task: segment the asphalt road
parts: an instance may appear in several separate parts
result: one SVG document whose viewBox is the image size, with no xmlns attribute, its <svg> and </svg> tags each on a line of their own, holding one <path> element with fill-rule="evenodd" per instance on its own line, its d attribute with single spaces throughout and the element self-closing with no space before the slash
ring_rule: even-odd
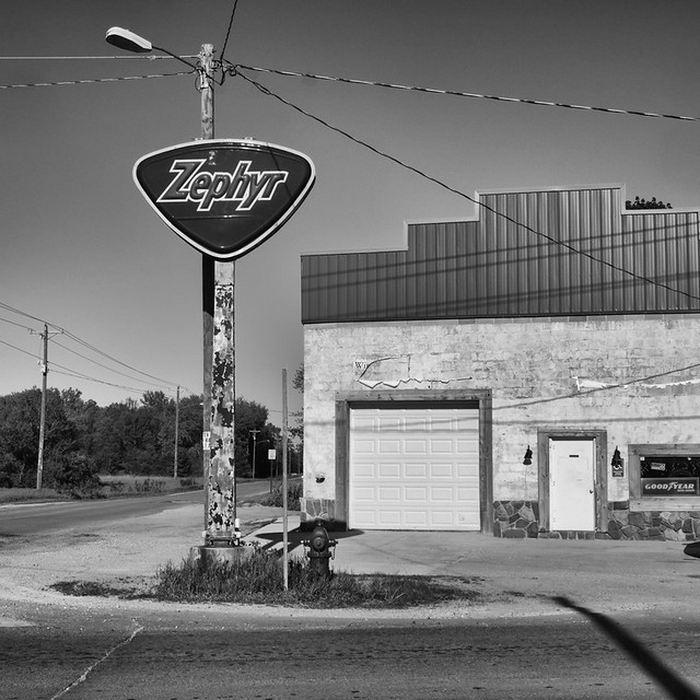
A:
<svg viewBox="0 0 700 700">
<path fill-rule="evenodd" d="M 567 616 L 535 619 L 448 622 L 410 621 L 395 623 L 335 619 L 270 629 L 269 619 L 261 630 L 223 618 L 220 625 L 193 619 L 140 621 L 136 619 L 116 630 L 103 620 L 90 627 L 70 625 L 0 630 L 0 666 L 2 670 L 2 697 L 6 700 L 70 699 L 93 700 L 97 698 L 164 700 L 206 698 L 328 699 L 333 698 L 400 698 L 404 699 L 457 698 L 500 699 L 510 697 L 540 699 L 558 698 L 635 699 L 672 697 L 697 698 L 696 693 L 669 696 L 646 672 L 605 635 L 580 618 Z M 698 625 L 696 620 L 651 620 L 630 616 L 620 619 L 625 629 L 647 645 L 647 649 L 693 684 L 700 680 L 697 662 Z"/>
<path fill-rule="evenodd" d="M 204 496 L 201 490 L 158 495 L 82 501 L 67 501 L 44 503 L 23 503 L 0 506 L 0 536 L 36 535 L 62 529 L 126 519 L 156 513 L 190 503 L 201 503 L 204 509 Z M 269 480 L 247 480 L 238 483 L 238 501 L 241 502 L 255 495 L 269 493 Z"/>
</svg>

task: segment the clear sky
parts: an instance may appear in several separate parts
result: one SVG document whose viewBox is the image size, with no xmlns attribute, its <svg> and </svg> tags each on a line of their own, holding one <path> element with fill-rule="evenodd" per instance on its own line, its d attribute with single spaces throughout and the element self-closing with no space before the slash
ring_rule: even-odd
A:
<svg viewBox="0 0 700 700">
<path fill-rule="evenodd" d="M 0 236 L 0 302 L 67 329 L 74 336 L 132 368 L 127 369 L 66 335 L 51 337 L 49 385 L 74 388 L 103 405 L 144 391 L 182 384 L 184 393 L 202 391 L 201 255 L 166 228 L 137 190 L 130 176 L 134 162 L 144 154 L 200 136 L 200 105 L 193 75 L 52 87 L 0 89 Z M 700 115 L 698 0 L 390 0 L 239 0 L 224 59 L 245 65 L 495 95 L 695 116 Z M 623 183 L 629 196 L 656 196 L 677 208 L 700 206 L 700 122 L 685 122 L 398 91 L 249 72 L 272 91 L 360 139 L 472 196 L 476 190 Z M 257 138 L 308 153 L 318 169 L 316 186 L 298 213 L 265 244 L 236 263 L 237 394 L 269 406 L 273 423 L 279 421 L 282 367 L 292 376 L 304 357 L 300 316 L 300 254 L 396 248 L 404 243 L 404 221 L 472 217 L 473 204 L 353 143 L 253 88 L 240 77 L 230 77 L 216 91 L 216 137 Z M 104 60 L 0 60 L 0 85 L 83 80 L 187 70 L 175 61 L 132 58 L 104 42 L 105 30 L 114 25 L 127 27 L 174 53 L 195 56 L 204 42 L 222 49 L 234 0 L 60 0 L 24 0 L 2 15 L 0 56 L 105 56 Z M 40 385 L 40 339 L 25 327 L 41 330 L 41 323 L 0 308 L 0 342 L 0 365 L 0 395 Z M 66 376 L 54 364 L 121 387 Z M 159 378 L 150 387 L 135 370 Z"/>
</svg>

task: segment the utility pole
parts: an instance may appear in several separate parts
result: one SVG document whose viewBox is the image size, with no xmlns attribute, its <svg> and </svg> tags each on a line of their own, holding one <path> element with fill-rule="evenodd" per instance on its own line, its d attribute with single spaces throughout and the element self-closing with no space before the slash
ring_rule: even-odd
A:
<svg viewBox="0 0 700 700">
<path fill-rule="evenodd" d="M 174 460 L 173 475 L 176 479 L 178 475 L 178 456 L 179 434 L 179 413 L 180 391 L 180 387 L 178 384 L 176 393 L 175 412 L 174 441 Z"/>
<path fill-rule="evenodd" d="M 43 342 L 42 377 L 42 383 L 40 413 L 39 443 L 38 454 L 36 488 L 38 491 L 42 487 L 44 452 L 45 429 L 46 417 L 46 397 L 47 385 L 48 363 L 48 341 L 49 337 L 48 326 L 45 322 L 43 332 L 41 335 Z"/>
<path fill-rule="evenodd" d="M 249 430 L 249 432 L 253 437 L 253 448 L 252 471 L 252 478 L 255 479 L 256 455 L 256 448 L 257 434 L 261 432 L 260 430 L 256 429 L 254 430 Z"/>
<path fill-rule="evenodd" d="M 203 465 L 206 498 L 204 520 L 204 546 L 220 543 L 238 543 L 238 520 L 236 516 L 235 442 L 234 433 L 235 383 L 235 338 L 234 305 L 235 266 L 233 261 L 219 261 L 204 253 L 202 257 L 203 305 L 204 387 L 203 396 Z M 214 92 L 213 88 L 214 46 L 203 43 L 199 57 L 199 88 L 201 95 L 201 139 L 214 139 Z"/>
</svg>

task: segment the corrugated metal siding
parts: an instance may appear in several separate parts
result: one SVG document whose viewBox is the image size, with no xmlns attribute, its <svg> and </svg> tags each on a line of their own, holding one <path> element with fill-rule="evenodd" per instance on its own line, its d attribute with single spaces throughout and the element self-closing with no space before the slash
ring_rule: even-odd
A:
<svg viewBox="0 0 700 700">
<path fill-rule="evenodd" d="M 306 323 L 360 320 L 393 320 L 694 311 L 700 310 L 700 289 L 698 212 L 663 210 L 623 214 L 620 188 L 599 188 L 481 195 L 478 221 L 409 225 L 407 251 L 302 256 L 302 321 Z M 580 250 L 639 276 L 658 281 L 677 291 L 667 290 L 573 251 Z"/>
</svg>

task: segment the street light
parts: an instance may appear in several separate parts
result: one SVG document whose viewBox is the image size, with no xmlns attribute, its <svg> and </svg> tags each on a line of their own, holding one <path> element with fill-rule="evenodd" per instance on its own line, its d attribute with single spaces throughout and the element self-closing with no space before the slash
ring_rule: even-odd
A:
<svg viewBox="0 0 700 700">
<path fill-rule="evenodd" d="M 120 49 L 135 53 L 149 53 L 154 49 L 160 51 L 173 58 L 182 62 L 197 71 L 197 66 L 190 63 L 180 56 L 176 55 L 161 47 L 154 46 L 149 40 L 127 29 L 115 26 L 107 30 L 105 38 L 108 43 Z"/>
<path fill-rule="evenodd" d="M 211 255 L 202 254 L 202 263 L 204 376 L 203 387 L 203 463 L 205 479 L 204 547 L 221 543 L 239 544 L 238 519 L 236 515 L 236 492 L 234 436 L 233 424 L 235 400 L 235 357 L 234 334 L 225 331 L 234 327 L 234 261 L 215 260 Z M 198 88 L 201 95 L 201 140 L 214 140 L 214 71 L 220 68 L 220 62 L 214 60 L 214 47 L 210 44 L 203 44 L 196 65 L 160 47 L 154 46 L 151 41 L 129 30 L 119 27 L 113 27 L 106 31 L 105 40 L 110 44 L 124 50 L 140 54 L 149 53 L 155 49 L 187 65 L 199 74 Z M 232 369 L 228 374 L 220 370 L 227 367 Z"/>
</svg>

